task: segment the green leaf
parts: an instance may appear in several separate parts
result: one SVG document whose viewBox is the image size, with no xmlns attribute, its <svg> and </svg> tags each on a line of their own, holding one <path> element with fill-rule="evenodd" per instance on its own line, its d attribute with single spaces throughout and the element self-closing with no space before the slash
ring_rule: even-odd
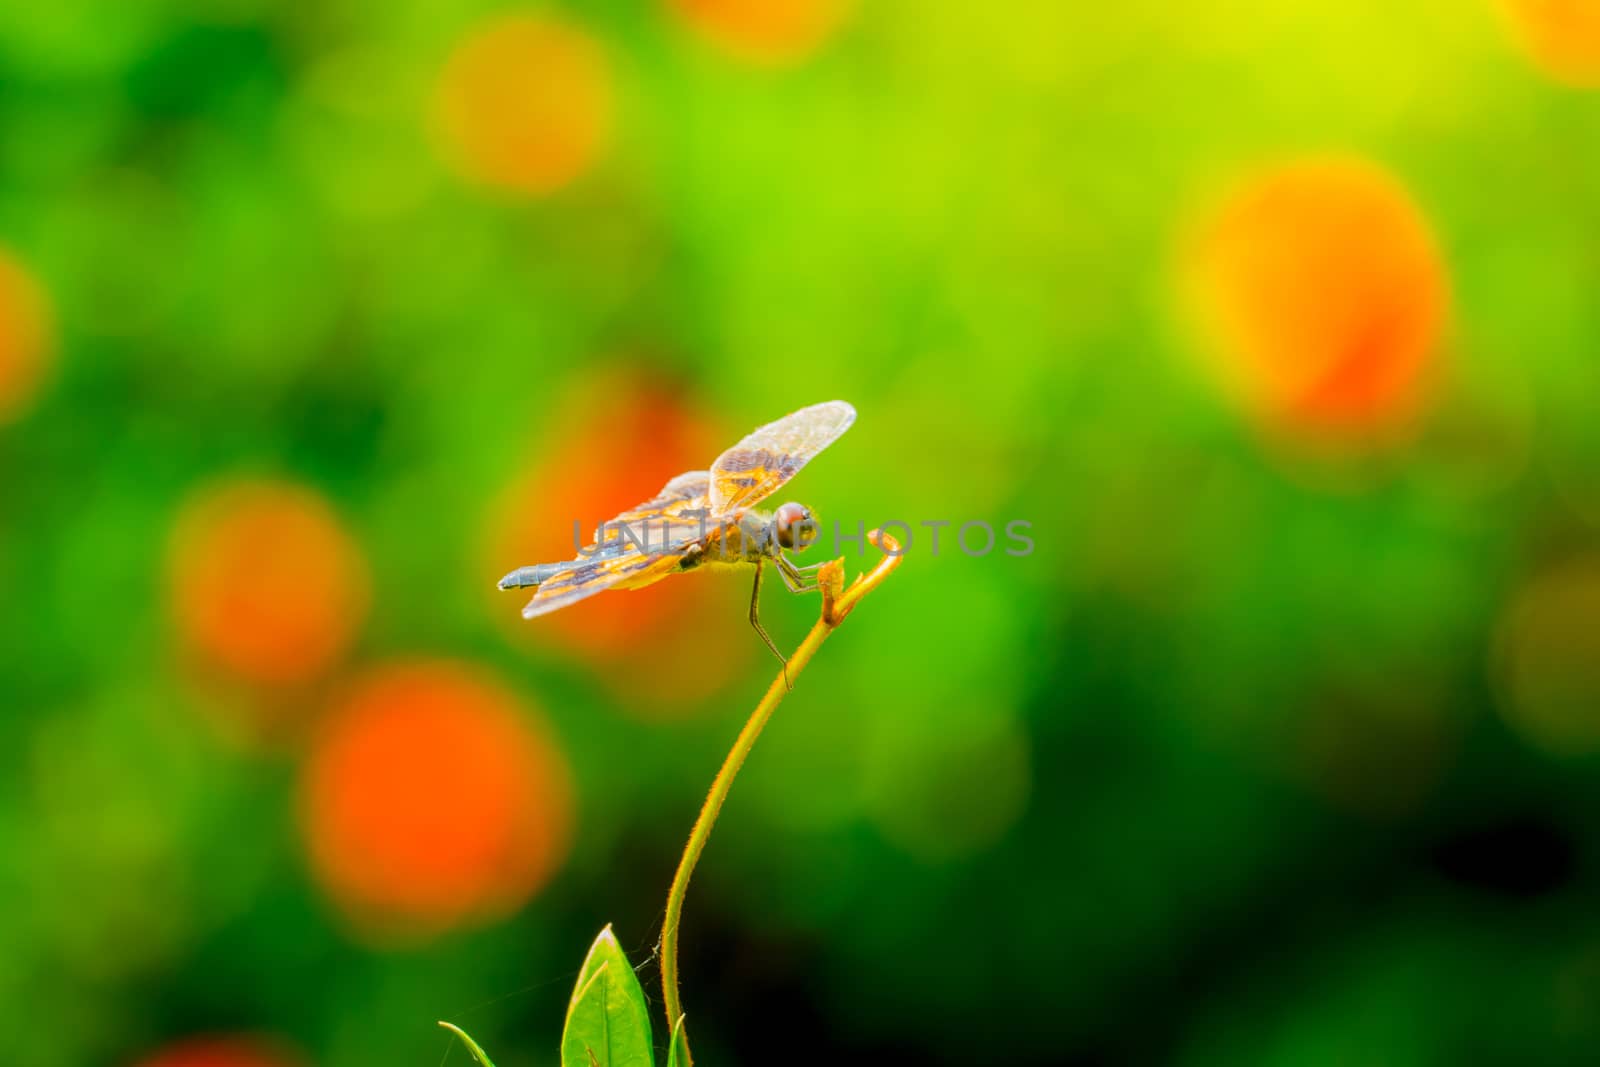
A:
<svg viewBox="0 0 1600 1067">
<path fill-rule="evenodd" d="M 437 1024 L 454 1033 L 465 1044 L 469 1051 L 482 1067 L 494 1067 L 492 1062 L 480 1046 L 467 1034 L 459 1028 L 448 1022 L 441 1021 Z"/>
<path fill-rule="evenodd" d="M 599 934 L 582 966 L 569 1007 L 561 1045 L 562 1067 L 653 1067 L 652 1039 L 647 1004 L 634 972 L 609 925 Z"/>
<path fill-rule="evenodd" d="M 692 1067 L 692 1058 L 689 1052 L 685 1024 L 685 1016 L 680 1015 L 673 1029 L 669 1050 L 669 1055 L 667 1067 Z"/>
</svg>

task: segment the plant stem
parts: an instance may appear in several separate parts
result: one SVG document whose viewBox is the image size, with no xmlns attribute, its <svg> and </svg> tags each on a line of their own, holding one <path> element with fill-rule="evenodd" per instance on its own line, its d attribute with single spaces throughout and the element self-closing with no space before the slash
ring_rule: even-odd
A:
<svg viewBox="0 0 1600 1067">
<path fill-rule="evenodd" d="M 693 872 L 737 774 L 778 705 L 825 639 L 834 631 L 860 600 L 898 565 L 902 550 L 894 538 L 875 530 L 867 537 L 887 554 L 870 574 L 859 576 L 849 589 L 844 591 L 842 560 L 833 560 L 819 574 L 823 605 L 818 621 L 787 662 L 787 675 L 781 670 L 747 720 L 717 774 L 688 839 L 668 895 L 661 942 L 662 995 L 670 1033 L 682 1015 L 678 986 L 678 935 L 685 895 Z"/>
<path fill-rule="evenodd" d="M 677 945 L 682 908 L 689 881 L 735 778 L 770 717 L 788 691 L 780 672 L 748 719 L 714 779 L 685 847 L 668 896 L 662 938 L 662 978 L 665 1007 L 670 1026 L 675 1024 L 681 1013 L 678 988 Z M 791 680 L 801 671 L 832 628 L 820 619 L 788 661 Z"/>
</svg>

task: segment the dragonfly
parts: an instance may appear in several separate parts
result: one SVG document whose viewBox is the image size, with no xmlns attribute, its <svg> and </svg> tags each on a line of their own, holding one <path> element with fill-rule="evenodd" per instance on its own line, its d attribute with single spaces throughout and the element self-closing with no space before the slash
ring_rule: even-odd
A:
<svg viewBox="0 0 1600 1067">
<path fill-rule="evenodd" d="M 594 538 L 573 560 L 519 567 L 499 580 L 500 590 L 534 589 L 521 614 L 531 620 L 610 589 L 640 589 L 672 575 L 700 569 L 755 566 L 748 621 L 783 664 L 787 682 L 787 660 L 759 620 L 759 599 L 763 572 L 770 563 L 791 592 L 802 593 L 817 589 L 820 564 L 798 566 L 786 553 L 802 551 L 816 539 L 819 527 L 811 509 L 791 500 L 768 512 L 756 508 L 852 426 L 857 412 L 848 402 L 830 401 L 805 407 L 755 430 L 712 462 L 708 470 L 690 471 L 674 477 L 652 498 L 601 524 Z"/>
</svg>

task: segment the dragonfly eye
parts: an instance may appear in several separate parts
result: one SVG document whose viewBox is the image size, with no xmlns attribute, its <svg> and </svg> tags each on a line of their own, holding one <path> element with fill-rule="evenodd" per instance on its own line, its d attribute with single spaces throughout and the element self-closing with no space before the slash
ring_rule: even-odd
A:
<svg viewBox="0 0 1600 1067">
<path fill-rule="evenodd" d="M 776 529 L 776 538 L 780 546 L 786 549 L 803 549 L 815 540 L 818 532 L 817 525 L 810 510 L 797 503 L 789 502 L 779 507 L 773 516 Z"/>
</svg>

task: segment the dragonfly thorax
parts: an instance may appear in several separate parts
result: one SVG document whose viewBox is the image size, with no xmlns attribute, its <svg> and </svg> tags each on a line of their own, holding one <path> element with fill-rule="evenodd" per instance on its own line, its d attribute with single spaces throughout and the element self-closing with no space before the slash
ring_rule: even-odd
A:
<svg viewBox="0 0 1600 1067">
<path fill-rule="evenodd" d="M 776 556 L 782 551 L 803 549 L 815 540 L 817 526 L 810 510 L 793 503 L 783 505 L 773 513 L 748 508 L 734 521 L 726 523 L 703 542 L 687 547 L 682 569 L 692 569 L 704 564 L 748 564 Z"/>
</svg>

